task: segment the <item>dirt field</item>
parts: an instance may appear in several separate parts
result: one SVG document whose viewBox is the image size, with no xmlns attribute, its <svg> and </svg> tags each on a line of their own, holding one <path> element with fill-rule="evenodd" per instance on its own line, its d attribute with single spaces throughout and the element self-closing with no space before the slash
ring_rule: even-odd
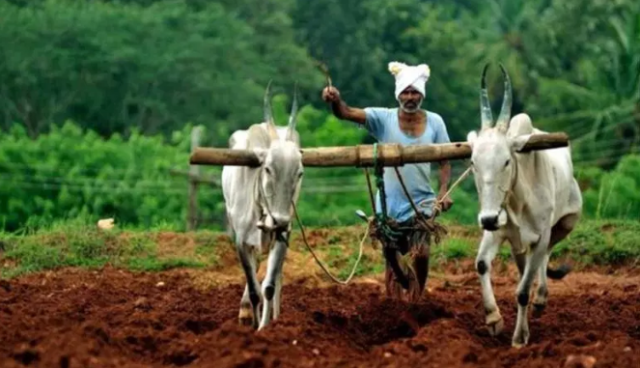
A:
<svg viewBox="0 0 640 368">
<path fill-rule="evenodd" d="M 311 278 L 286 279 L 283 291 L 282 317 L 264 331 L 256 333 L 235 323 L 241 288 L 236 279 L 220 280 L 219 274 L 206 271 L 175 271 L 151 274 L 135 274 L 110 268 L 98 271 L 67 270 L 31 275 L 0 284 L 0 367 L 149 367 L 172 366 L 207 367 L 565 367 L 587 366 L 595 359 L 595 367 L 640 367 L 640 277 L 583 272 L 571 274 L 561 282 L 550 281 L 550 301 L 545 315 L 530 320 L 531 344 L 519 351 L 509 347 L 515 318 L 514 275 L 511 269 L 495 278 L 496 293 L 506 324 L 503 336 L 491 338 L 484 328 L 478 282 L 470 266 L 446 282 L 435 277 L 430 279 L 424 301 L 415 306 L 383 298 L 380 278 L 364 279 L 346 287 L 320 285 Z"/>
</svg>

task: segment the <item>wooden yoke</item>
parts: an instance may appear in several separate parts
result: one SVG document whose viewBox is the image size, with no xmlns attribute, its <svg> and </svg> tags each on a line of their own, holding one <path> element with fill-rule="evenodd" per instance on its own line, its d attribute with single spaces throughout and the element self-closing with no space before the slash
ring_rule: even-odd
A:
<svg viewBox="0 0 640 368">
<path fill-rule="evenodd" d="M 470 158 L 472 152 L 468 142 L 454 142 L 443 144 L 419 145 L 403 146 L 399 144 L 378 144 L 378 164 L 385 166 L 400 166 L 413 163 L 436 162 L 446 160 L 453 160 Z M 302 149 L 304 167 L 372 167 L 374 163 L 374 152 L 373 145 L 359 145 L 355 146 L 331 147 L 310 148 Z M 195 165 L 242 166 L 259 167 L 259 160 L 251 150 L 237 150 L 225 148 L 207 148 L 197 147 L 190 158 L 190 164 Z M 565 147 L 569 144 L 568 136 L 562 132 L 557 133 L 539 134 L 532 135 L 520 152 L 524 153 L 532 151 Z"/>
</svg>

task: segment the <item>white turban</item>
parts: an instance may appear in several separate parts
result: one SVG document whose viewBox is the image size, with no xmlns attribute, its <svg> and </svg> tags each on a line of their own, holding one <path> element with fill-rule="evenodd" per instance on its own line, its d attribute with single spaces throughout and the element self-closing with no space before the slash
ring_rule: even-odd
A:
<svg viewBox="0 0 640 368">
<path fill-rule="evenodd" d="M 427 64 L 422 64 L 415 66 L 409 66 L 403 63 L 394 61 L 389 63 L 388 67 L 390 72 L 395 78 L 395 96 L 397 100 L 401 92 L 405 90 L 407 87 L 412 86 L 422 94 L 422 96 L 425 96 L 425 85 L 430 75 L 430 69 Z"/>
</svg>

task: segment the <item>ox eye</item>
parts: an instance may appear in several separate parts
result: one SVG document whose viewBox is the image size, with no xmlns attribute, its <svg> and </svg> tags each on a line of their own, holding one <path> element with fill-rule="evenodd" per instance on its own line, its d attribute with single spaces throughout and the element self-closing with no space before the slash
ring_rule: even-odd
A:
<svg viewBox="0 0 640 368">
<path fill-rule="evenodd" d="M 505 167 L 509 165 L 510 161 L 510 159 L 508 159 L 505 163 Z"/>
<path fill-rule="evenodd" d="M 265 172 L 269 175 L 273 174 L 272 173 L 271 169 L 269 167 L 265 167 Z"/>
</svg>

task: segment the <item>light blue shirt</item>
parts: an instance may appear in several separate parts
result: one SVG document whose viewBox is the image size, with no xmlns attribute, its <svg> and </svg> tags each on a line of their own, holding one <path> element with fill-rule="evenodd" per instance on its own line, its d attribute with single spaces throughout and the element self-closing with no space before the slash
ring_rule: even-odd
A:
<svg viewBox="0 0 640 368">
<path fill-rule="evenodd" d="M 398 108 L 374 108 L 370 107 L 364 109 L 366 113 L 366 120 L 364 126 L 379 143 L 396 143 L 405 145 L 450 143 L 450 139 L 442 117 L 436 113 L 423 110 L 427 113 L 427 120 L 425 132 L 419 137 L 410 136 L 400 130 L 398 115 Z M 430 184 L 430 163 L 421 163 L 417 164 L 406 164 L 398 168 L 409 194 L 420 211 L 428 217 L 432 215 L 433 206 L 436 199 L 436 195 Z M 404 222 L 415 215 L 414 211 L 404 192 L 393 167 L 384 167 L 384 181 L 386 196 L 387 211 L 389 216 L 400 222 Z M 376 212 L 381 213 L 380 195 L 376 192 Z"/>
</svg>

